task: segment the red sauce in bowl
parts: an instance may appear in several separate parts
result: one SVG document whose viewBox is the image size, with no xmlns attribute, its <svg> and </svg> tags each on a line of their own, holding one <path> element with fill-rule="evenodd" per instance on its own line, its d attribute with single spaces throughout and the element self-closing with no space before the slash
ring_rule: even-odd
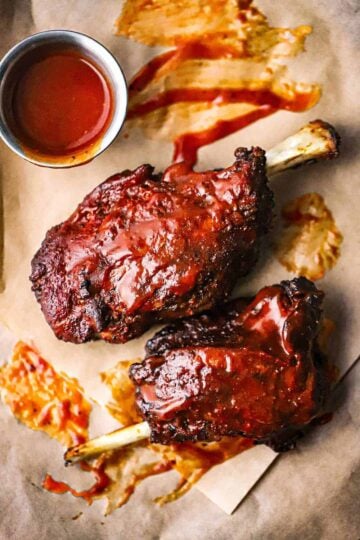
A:
<svg viewBox="0 0 360 540">
<path fill-rule="evenodd" d="M 14 130 L 20 142 L 32 151 L 51 156 L 67 156 L 86 149 L 100 139 L 106 130 L 112 118 L 112 93 L 110 85 L 105 76 L 92 60 L 83 56 L 77 50 L 50 50 L 29 56 L 18 71 L 13 91 L 11 116 Z"/>
</svg>

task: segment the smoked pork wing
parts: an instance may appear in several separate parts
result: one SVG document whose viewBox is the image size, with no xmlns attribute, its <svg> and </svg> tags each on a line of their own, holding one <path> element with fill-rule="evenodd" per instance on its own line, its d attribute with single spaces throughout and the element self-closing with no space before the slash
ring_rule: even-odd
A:
<svg viewBox="0 0 360 540">
<path fill-rule="evenodd" d="M 143 165 L 132 171 L 127 170 L 108 179 L 89 194 L 67 220 L 51 229 L 33 259 L 31 276 L 32 288 L 48 323 L 58 338 L 75 343 L 98 339 L 116 343 L 123 343 L 142 334 L 153 324 L 193 315 L 213 307 L 228 297 L 237 279 L 250 271 L 256 261 L 260 239 L 268 230 L 272 216 L 273 198 L 266 176 L 264 150 L 239 148 L 235 153 L 235 163 L 227 169 L 195 173 L 186 163 L 173 164 L 162 174 L 155 174 L 153 166 Z"/>
</svg>

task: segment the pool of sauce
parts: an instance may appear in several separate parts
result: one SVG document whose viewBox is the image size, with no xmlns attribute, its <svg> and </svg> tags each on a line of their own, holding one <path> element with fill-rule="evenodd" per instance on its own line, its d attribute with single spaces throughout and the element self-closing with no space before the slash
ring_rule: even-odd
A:
<svg viewBox="0 0 360 540">
<path fill-rule="evenodd" d="M 76 50 L 51 49 L 46 51 L 42 49 L 26 56 L 13 75 L 13 88 L 10 104 L 9 123 L 23 148 L 39 154 L 51 156 L 66 156 L 79 153 L 92 146 L 101 139 L 111 120 L 113 111 L 112 89 L 106 77 L 95 63 Z"/>
</svg>

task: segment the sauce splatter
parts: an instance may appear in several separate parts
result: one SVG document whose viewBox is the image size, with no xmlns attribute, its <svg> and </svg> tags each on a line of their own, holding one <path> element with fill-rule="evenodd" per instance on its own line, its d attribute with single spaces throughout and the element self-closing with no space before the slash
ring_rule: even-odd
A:
<svg viewBox="0 0 360 540">
<path fill-rule="evenodd" d="M 83 498 L 90 506 L 95 498 L 102 496 L 109 485 L 111 481 L 109 477 L 104 470 L 105 466 L 105 462 L 96 466 L 91 466 L 87 463 L 81 463 L 80 465 L 83 470 L 91 473 L 95 478 L 95 483 L 88 489 L 80 491 L 74 489 L 64 482 L 55 480 L 51 475 L 47 474 L 41 486 L 48 491 L 57 494 L 69 493 L 75 497 Z"/>
<path fill-rule="evenodd" d="M 321 92 L 318 85 L 295 82 L 287 78 L 287 61 L 303 50 L 306 37 L 312 31 L 310 26 L 300 26 L 296 28 L 272 28 L 264 15 L 249 1 L 213 0 L 205 5 L 197 0 L 184 0 L 172 4 L 164 0 L 135 0 L 127 0 L 116 24 L 117 33 L 150 46 L 161 45 L 175 48 L 154 58 L 137 73 L 130 84 L 128 122 L 130 126 L 141 128 L 148 137 L 174 141 L 174 161 L 185 160 L 194 165 L 199 148 L 213 142 L 279 110 L 304 111 L 315 105 L 320 98 Z"/>
<path fill-rule="evenodd" d="M 2 401 L 7 404 L 16 418 L 31 429 L 43 431 L 60 442 L 63 446 L 70 446 L 84 442 L 88 437 L 88 425 L 91 406 L 84 396 L 81 388 L 77 380 L 69 377 L 62 373 L 57 373 L 54 369 L 39 353 L 35 348 L 23 342 L 18 342 L 15 346 L 11 360 L 0 369 L 0 393 Z"/>
<path fill-rule="evenodd" d="M 302 275 L 312 280 L 322 279 L 327 271 L 333 268 L 340 256 L 340 248 L 343 237 L 336 224 L 332 214 L 321 195 L 314 193 L 308 193 L 286 204 L 282 211 L 284 226 L 277 249 L 277 257 L 281 264 L 297 275 Z"/>
<path fill-rule="evenodd" d="M 146 478 L 172 470 L 178 471 L 180 477 L 177 485 L 174 490 L 164 495 L 158 496 L 153 501 L 160 505 L 175 501 L 189 491 L 198 480 L 210 469 L 214 466 L 245 450 L 249 449 L 253 444 L 252 440 L 240 438 L 226 438 L 216 443 L 187 444 L 167 446 L 151 444 L 143 442 L 123 449 L 113 453 L 108 459 L 106 470 L 114 481 L 105 494 L 108 501 L 107 514 L 126 503 L 135 490 L 136 486 Z"/>
<path fill-rule="evenodd" d="M 212 467 L 252 447 L 253 443 L 250 439 L 238 438 L 225 438 L 218 442 L 175 445 L 169 446 L 157 445 L 144 441 L 123 448 L 115 451 L 104 453 L 87 469 L 91 474 L 95 475 L 96 481 L 90 489 L 82 491 L 77 491 L 64 482 L 54 480 L 51 476 L 47 475 L 43 484 L 44 489 L 59 494 L 69 493 L 76 497 L 84 498 L 90 505 L 95 499 L 105 498 L 107 502 L 106 513 L 107 515 L 125 504 L 133 494 L 140 483 L 147 478 L 173 470 L 179 472 L 179 480 L 175 489 L 164 495 L 158 496 L 153 501 L 160 505 L 175 501 L 189 491 L 198 480 Z"/>
</svg>

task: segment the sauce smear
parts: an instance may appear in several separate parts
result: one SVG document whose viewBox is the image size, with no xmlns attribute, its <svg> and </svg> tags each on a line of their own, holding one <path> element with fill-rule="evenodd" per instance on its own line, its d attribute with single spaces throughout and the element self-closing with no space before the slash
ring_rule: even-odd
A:
<svg viewBox="0 0 360 540">
<path fill-rule="evenodd" d="M 123 5 L 122 13 L 116 23 L 117 33 L 148 46 L 168 46 L 170 50 L 155 57 L 136 73 L 129 88 L 128 126 L 140 128 L 148 138 L 171 141 L 174 145 L 173 160 L 196 164 L 199 149 L 281 110 L 300 112 L 311 109 L 321 97 L 321 90 L 318 84 L 294 81 L 288 74 L 288 63 L 304 50 L 305 40 L 311 32 L 311 26 L 303 25 L 293 28 L 282 28 L 272 27 L 264 14 L 254 5 L 252 0 L 212 0 L 204 7 L 199 0 L 182 0 L 180 10 L 177 4 L 160 0 L 126 0 Z"/>
<path fill-rule="evenodd" d="M 95 483 L 87 490 L 78 491 L 72 488 L 65 482 L 55 480 L 51 475 L 47 474 L 41 486 L 48 491 L 57 494 L 63 494 L 69 492 L 75 497 L 80 497 L 87 501 L 88 504 L 92 504 L 93 500 L 104 492 L 109 485 L 111 481 L 104 470 L 104 463 L 98 467 L 92 467 L 87 463 L 81 463 L 81 467 L 84 471 L 91 472 L 95 478 Z"/>
<path fill-rule="evenodd" d="M 12 104 L 12 118 L 17 137 L 25 145 L 31 149 L 42 154 L 55 156 L 68 155 L 87 148 L 98 140 L 107 128 L 112 115 L 112 96 L 109 84 L 105 77 L 93 62 L 74 51 L 51 50 L 46 52 L 41 51 L 29 57 L 23 65 L 15 83 Z"/>
</svg>

